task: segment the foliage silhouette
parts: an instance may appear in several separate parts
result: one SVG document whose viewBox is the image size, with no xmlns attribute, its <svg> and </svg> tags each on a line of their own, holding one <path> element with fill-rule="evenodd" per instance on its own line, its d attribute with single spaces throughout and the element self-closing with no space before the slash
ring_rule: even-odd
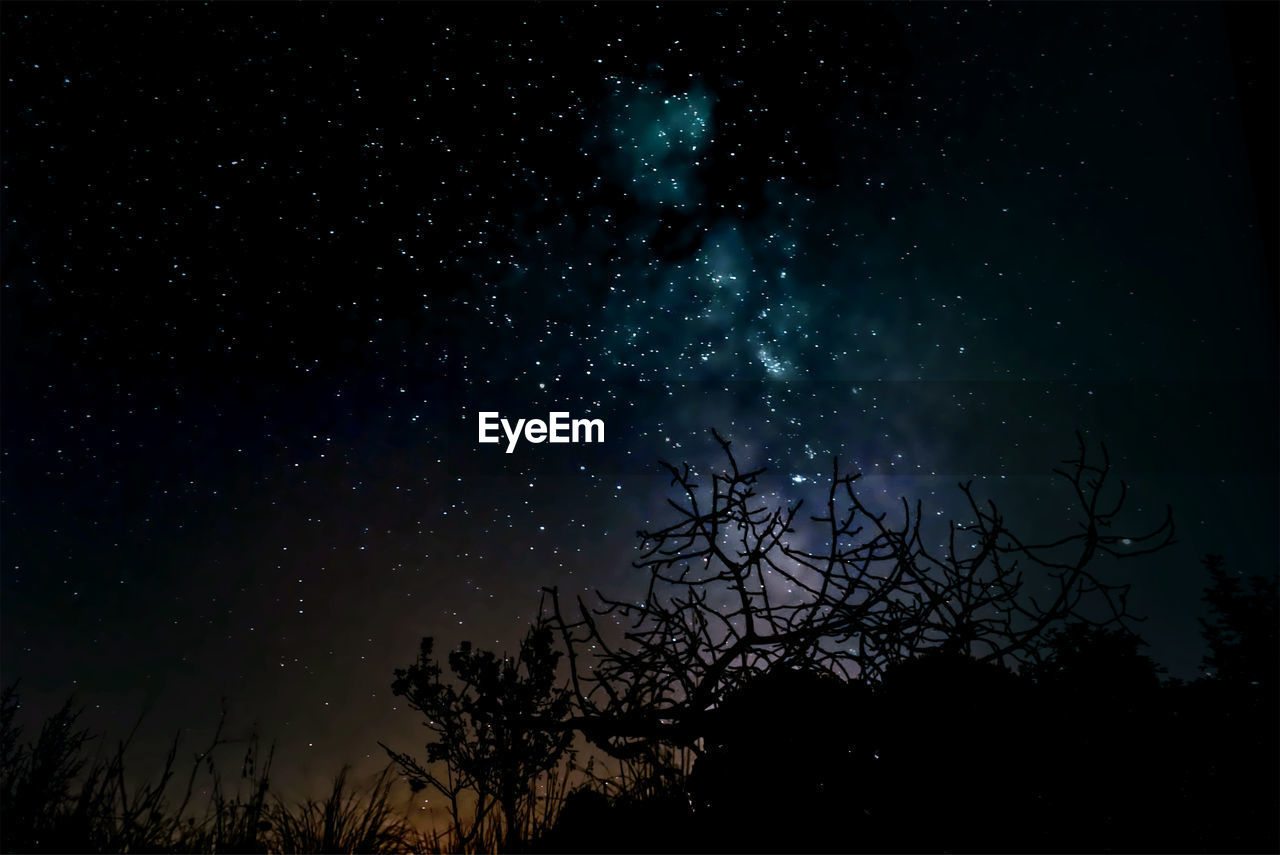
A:
<svg viewBox="0 0 1280 855">
<path fill-rule="evenodd" d="M 670 527 L 639 533 L 645 550 L 635 565 L 649 577 L 645 597 L 637 602 L 600 596 L 594 608 L 579 598 L 571 611 L 548 589 L 549 617 L 565 649 L 574 704 L 569 717 L 542 721 L 551 730 L 571 726 L 623 763 L 685 746 L 698 756 L 686 784 L 687 808 L 665 801 L 664 823 L 680 835 L 678 843 L 646 834 L 654 823 L 621 794 L 578 793 L 549 839 L 553 849 L 601 848 L 598 828 L 626 829 L 620 848 L 874 850 L 1273 850 L 1277 847 L 1275 705 L 1265 693 L 1244 704 L 1236 697 L 1268 667 L 1275 636 L 1274 590 L 1257 581 L 1248 597 L 1218 576 L 1207 597 L 1215 617 L 1205 631 L 1217 663 L 1236 662 L 1220 680 L 1160 683 L 1161 667 L 1142 653 L 1123 585 L 1109 581 L 1100 559 L 1154 553 L 1173 542 L 1172 516 L 1144 533 L 1121 530 L 1126 486 L 1115 482 L 1105 448 L 1095 455 L 1085 447 L 1055 471 L 1070 487 L 1079 515 L 1073 528 L 1056 537 L 1032 539 L 1015 534 L 998 509 L 961 484 L 971 517 L 950 527 L 943 549 L 928 547 L 921 506 L 903 503 L 898 516 L 876 512 L 858 497 L 853 476 L 834 470 L 826 508 L 809 518 L 826 536 L 805 536 L 796 507 L 771 507 L 756 495 L 764 470 L 739 468 L 728 442 L 716 435 L 727 463 L 700 486 L 688 466 L 666 466 L 678 494 Z"/>
<path fill-rule="evenodd" d="M 858 828 L 867 802 L 860 777 L 848 773 L 861 765 L 872 710 L 870 689 L 864 684 L 848 682 L 826 672 L 778 667 L 740 686 L 718 707 L 689 782 L 689 790 L 700 820 L 714 822 L 728 829 L 750 829 L 749 833 L 727 841 L 744 848 L 785 849 L 794 842 L 794 829 L 759 821 L 761 789 L 770 788 L 769 808 L 780 815 L 805 818 L 806 836 L 810 842 L 830 839 L 837 830 L 852 831 Z M 771 782 L 786 782 L 785 787 L 771 786 Z"/>
<path fill-rule="evenodd" d="M 448 800 L 459 849 L 471 847 L 495 804 L 501 808 L 505 827 L 504 844 L 508 850 L 520 849 L 529 824 L 537 821 L 535 779 L 555 769 L 568 750 L 573 736 L 568 730 L 529 727 L 528 720 L 561 721 L 569 711 L 569 693 L 555 686 L 560 652 L 553 649 L 554 637 L 549 626 L 540 624 L 529 629 L 515 658 L 497 656 L 490 651 L 475 650 L 466 642 L 447 656 L 452 680 L 434 659 L 434 640 L 423 638 L 416 663 L 396 671 L 392 691 L 425 717 L 424 725 L 437 737 L 427 745 L 426 763 L 382 745 L 416 790 L 431 786 Z M 471 820 L 463 818 L 469 808 Z"/>
<path fill-rule="evenodd" d="M 260 826 L 264 821 L 271 751 L 260 769 L 257 736 L 247 738 L 241 777 L 248 787 L 243 796 L 239 787 L 228 790 L 213 758 L 216 751 L 230 742 L 224 737 L 225 711 L 208 745 L 194 755 L 185 782 L 179 780 L 176 760 L 181 741 L 174 737 L 157 779 L 131 782 L 125 767 L 126 754 L 139 726 L 109 754 L 89 757 L 86 750 L 98 738 L 79 724 L 83 711 L 70 700 L 44 722 L 37 740 L 23 744 L 21 729 L 15 722 L 19 701 L 16 683 L 4 690 L 1 743 L 5 752 L 1 788 L 0 821 L 6 851 L 158 851 L 174 849 L 231 851 L 257 851 Z M 194 800 L 198 781 L 209 795 L 203 810 L 197 810 Z"/>
<path fill-rule="evenodd" d="M 330 793 L 323 801 L 308 799 L 293 807 L 277 799 L 270 813 L 273 848 L 283 852 L 364 853 L 403 852 L 407 844 L 415 841 L 417 834 L 405 817 L 398 814 L 392 804 L 392 789 L 396 780 L 392 766 L 387 766 L 366 789 L 352 786 L 349 780 L 350 768 L 344 767 L 335 776 Z"/>
<path fill-rule="evenodd" d="M 764 469 L 742 469 L 725 439 L 714 433 L 726 463 L 704 486 L 688 467 L 663 463 L 680 499 L 667 501 L 677 521 L 662 529 L 638 532 L 643 553 L 634 566 L 648 575 L 647 593 L 641 602 L 599 596 L 596 608 L 579 598 L 572 613 L 549 588 L 549 624 L 557 629 L 569 668 L 575 714 L 566 722 L 544 719 L 544 727 L 573 726 L 614 757 L 627 758 L 650 751 L 653 742 L 693 747 L 706 735 L 711 712 L 742 684 L 778 666 L 816 668 L 850 679 L 876 681 L 896 664 L 930 651 L 952 651 L 980 661 L 1016 667 L 1035 664 L 1044 654 L 1049 633 L 1071 621 L 1112 628 L 1128 626 L 1128 585 L 1108 582 L 1098 560 L 1154 553 L 1173 542 L 1171 511 L 1159 526 L 1143 532 L 1118 531 L 1127 488 L 1113 478 L 1106 448 L 1092 456 L 1079 436 L 1078 454 L 1053 471 L 1071 487 L 1079 517 L 1074 528 L 1054 537 L 1031 539 L 1015 534 L 994 502 L 979 502 L 970 483 L 959 485 L 971 518 L 950 523 L 942 546 L 928 546 L 922 506 L 901 501 L 900 516 L 874 510 L 857 492 L 858 474 L 843 474 L 835 461 L 825 507 L 800 530 L 800 504 L 770 507 L 756 493 Z M 607 624 L 624 627 L 620 642 Z"/>
<path fill-rule="evenodd" d="M 160 771 L 153 779 L 139 778 L 125 766 L 132 735 L 108 754 L 90 749 L 100 739 L 79 723 L 83 712 L 70 700 L 44 722 L 36 739 L 27 743 L 16 720 L 20 704 L 16 684 L 5 688 L 0 709 L 0 850 L 11 852 L 355 852 L 426 851 L 432 843 L 390 808 L 390 789 L 395 780 L 388 768 L 368 787 L 350 785 L 346 769 L 338 773 L 328 799 L 292 804 L 270 794 L 269 774 L 274 752 L 261 752 L 256 735 L 238 741 L 225 737 L 225 713 L 208 743 L 192 755 L 188 774 L 179 773 L 179 739 L 173 739 Z M 225 779 L 215 759 L 236 742 L 244 746 L 238 778 Z"/>
<path fill-rule="evenodd" d="M 1212 582 L 1202 597 L 1210 609 L 1210 618 L 1200 620 L 1202 632 L 1209 649 L 1203 664 L 1221 679 L 1268 687 L 1274 692 L 1280 669 L 1280 639 L 1277 634 L 1277 576 L 1251 576 L 1246 580 L 1228 573 L 1222 555 L 1208 555 L 1203 562 Z"/>
<path fill-rule="evenodd" d="M 1172 541 L 1171 520 L 1139 537 L 1119 533 L 1123 488 L 1110 493 L 1110 463 L 1081 452 L 1060 469 L 1080 508 L 1079 526 L 1061 537 L 1031 540 L 1014 535 L 993 503 L 980 504 L 965 484 L 969 521 L 949 526 L 943 549 L 930 548 L 921 506 L 902 505 L 899 516 L 872 511 L 836 466 L 826 507 L 810 519 L 827 539 L 801 535 L 797 507 L 770 508 L 755 494 L 764 470 L 740 470 L 726 441 L 719 440 L 728 464 L 702 490 L 687 467 L 667 467 L 683 501 L 671 502 L 677 522 L 641 536 L 648 592 L 638 603 L 601 597 L 595 609 L 580 600 L 571 619 L 552 588 L 514 658 L 462 645 L 438 664 L 432 638 L 423 639 L 416 662 L 395 672 L 393 690 L 421 715 L 432 737 L 423 760 L 383 746 L 394 763 L 362 787 L 342 768 L 324 799 L 289 803 L 270 791 L 273 750 L 226 735 L 225 716 L 183 772 L 175 737 L 158 776 L 141 780 L 124 768 L 136 731 L 108 751 L 71 699 L 25 740 L 16 683 L 0 696 L 0 847 L 5 851 L 795 851 L 1280 851 L 1276 579 L 1232 574 L 1219 556 L 1206 556 L 1206 676 L 1189 683 L 1165 679 L 1134 631 L 1122 585 L 1110 583 L 1098 559 L 1153 552 Z M 392 806 L 399 775 L 416 790 L 431 786 L 450 803 L 452 829 L 425 835 Z M 572 744 L 580 733 L 608 755 L 578 768 Z M 228 749 L 243 751 L 239 776 L 223 776 L 219 760 Z"/>
</svg>

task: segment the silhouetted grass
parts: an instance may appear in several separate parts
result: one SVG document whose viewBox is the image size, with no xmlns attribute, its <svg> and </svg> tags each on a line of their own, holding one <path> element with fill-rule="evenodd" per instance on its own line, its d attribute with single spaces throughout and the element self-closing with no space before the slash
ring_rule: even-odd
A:
<svg viewBox="0 0 1280 855">
<path fill-rule="evenodd" d="M 420 832 L 393 807 L 392 791 L 397 779 L 389 767 L 365 786 L 352 784 L 348 767 L 338 771 L 327 798 L 290 803 L 273 794 L 269 785 L 273 750 L 262 751 L 256 733 L 241 741 L 225 737 L 225 714 L 208 744 L 191 756 L 189 768 L 179 762 L 181 740 L 175 736 L 156 777 L 139 780 L 126 769 L 126 757 L 133 734 L 104 756 L 99 738 L 81 724 L 82 711 L 70 700 L 44 722 L 36 739 L 25 741 L 16 720 L 20 703 L 16 684 L 4 689 L 0 709 L 0 848 L 7 852 L 366 852 L 439 851 L 442 839 Z M 243 744 L 239 776 L 226 778 L 215 759 L 230 744 Z"/>
<path fill-rule="evenodd" d="M 349 781 L 350 767 L 343 767 L 335 776 L 330 793 L 322 802 L 311 799 L 293 805 L 277 800 L 269 813 L 271 826 L 266 835 L 275 850 L 286 852 L 398 852 L 420 847 L 424 840 L 408 821 L 392 807 L 392 792 L 396 779 L 390 768 L 384 769 L 367 788 L 354 787 Z"/>
</svg>

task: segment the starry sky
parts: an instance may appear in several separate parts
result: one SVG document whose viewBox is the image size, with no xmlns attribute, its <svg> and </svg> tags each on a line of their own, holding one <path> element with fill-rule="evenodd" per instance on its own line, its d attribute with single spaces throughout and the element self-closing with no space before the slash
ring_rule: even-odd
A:
<svg viewBox="0 0 1280 855">
<path fill-rule="evenodd" d="M 510 650 L 536 612 L 541 585 L 622 595 L 643 583 L 632 568 L 638 528 L 668 523 L 660 457 L 706 469 L 717 458 L 709 427 L 731 438 L 742 462 L 772 467 L 764 491 L 778 501 L 818 497 L 834 456 L 864 473 L 864 494 L 887 508 L 905 494 L 940 522 L 959 512 L 957 482 L 969 480 L 1025 531 L 1063 532 L 1069 499 L 1048 473 L 1075 449 L 1074 431 L 1110 446 L 1136 528 L 1157 525 L 1172 504 L 1180 543 L 1163 554 L 1109 570 L 1129 581 L 1152 653 L 1178 677 L 1197 674 L 1203 553 L 1256 573 L 1277 567 L 1276 14 L 1274 4 L 717 5 L 9 4 L 3 5 L 2 612 L 0 666 L 37 714 L 75 691 L 95 725 L 119 734 L 147 709 L 146 741 L 213 725 L 220 703 L 276 741 L 281 782 L 307 791 L 345 762 L 380 764 L 377 740 L 417 746 L 420 727 L 389 690 L 393 668 L 411 662 L 421 635 Z M 534 419 L 556 411 L 605 420 L 603 444 L 479 445 L 476 414 Z"/>
</svg>

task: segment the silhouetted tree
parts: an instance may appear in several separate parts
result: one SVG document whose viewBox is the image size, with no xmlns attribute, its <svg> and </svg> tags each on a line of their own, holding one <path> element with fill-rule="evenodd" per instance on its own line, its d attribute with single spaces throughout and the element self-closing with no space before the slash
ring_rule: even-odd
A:
<svg viewBox="0 0 1280 855">
<path fill-rule="evenodd" d="M 506 849 L 526 843 L 511 830 L 530 777 L 551 767 L 576 731 L 623 764 L 651 771 L 633 776 L 632 789 L 603 786 L 577 792 L 543 849 L 600 849 L 603 827 L 639 849 L 668 845 L 653 829 L 679 830 L 681 848 L 847 848 L 855 841 L 871 849 L 901 848 L 900 829 L 912 828 L 908 846 L 994 848 L 1053 847 L 1052 822 L 1067 820 L 1074 845 L 1088 849 L 1095 834 L 1135 843 L 1158 803 L 1189 799 L 1190 784 L 1167 799 L 1176 774 L 1152 777 L 1136 811 L 1126 809 L 1124 770 L 1157 769 L 1162 734 L 1178 734 L 1173 716 L 1147 716 L 1157 707 L 1158 671 L 1129 627 L 1128 585 L 1108 580 L 1102 560 L 1153 553 L 1173 542 L 1172 516 L 1146 532 L 1121 529 L 1126 486 L 1114 478 L 1105 448 L 1092 454 L 1081 439 L 1078 454 L 1054 470 L 1069 489 L 1077 514 L 1062 534 L 1037 539 L 1015 533 L 993 501 L 979 501 L 970 483 L 960 484 L 967 518 L 934 531 L 920 502 L 881 512 L 858 495 L 858 477 L 834 465 L 824 507 L 803 523 L 799 505 L 771 505 L 757 493 L 765 470 L 740 468 L 729 442 L 714 433 L 726 462 L 701 482 L 687 466 L 664 465 L 676 490 L 671 525 L 639 533 L 643 550 L 635 565 L 647 578 L 643 597 L 562 603 L 555 588 L 546 589 L 541 618 L 514 661 L 464 647 L 452 655 L 447 679 L 425 638 L 417 664 L 397 673 L 396 686 L 437 735 L 424 764 L 390 751 L 416 786 L 433 786 L 450 799 L 460 830 L 459 793 L 475 794 L 473 824 L 458 835 L 464 848 L 496 801 L 507 819 Z M 673 777 L 675 756 L 693 757 L 692 772 Z M 556 688 L 556 670 L 563 653 L 565 689 Z"/>
<path fill-rule="evenodd" d="M 1044 657 L 1029 670 L 1029 674 L 1040 684 L 1053 689 L 1071 692 L 1083 690 L 1096 697 L 1116 698 L 1154 691 L 1159 686 L 1160 674 L 1165 670 L 1139 649 L 1146 645 L 1141 638 L 1126 627 L 1098 627 L 1084 622 L 1073 622 L 1047 633 Z"/>
<path fill-rule="evenodd" d="M 552 628 L 542 624 L 531 627 L 514 658 L 499 656 L 464 643 L 447 656 L 451 677 L 447 677 L 434 657 L 434 640 L 423 638 L 416 663 L 396 671 L 392 691 L 425 717 L 424 725 L 437 737 L 427 745 L 426 763 L 382 745 L 417 791 L 429 785 L 448 799 L 460 849 L 472 845 L 495 804 L 501 808 L 505 824 L 505 847 L 512 852 L 522 845 L 521 830 L 534 798 L 530 788 L 538 775 L 554 769 L 571 745 L 571 731 L 530 726 L 529 721 L 561 721 L 569 712 L 570 696 L 555 684 L 561 651 L 555 650 Z M 463 804 L 468 795 L 474 798 L 474 805 Z"/>
<path fill-rule="evenodd" d="M 575 710 L 567 721 L 542 720 L 545 727 L 575 727 L 616 758 L 635 757 L 656 741 L 699 749 L 716 707 L 757 675 L 792 665 L 874 682 L 896 664 L 930 651 L 952 652 L 979 661 L 1013 666 L 1034 664 L 1045 654 L 1047 633 L 1071 620 L 1105 628 L 1126 624 L 1128 585 L 1108 582 L 1097 565 L 1099 557 L 1123 558 L 1156 551 L 1173 541 L 1172 513 L 1154 530 L 1134 534 L 1117 530 L 1127 488 L 1114 482 L 1105 446 L 1095 458 L 1080 439 L 1078 455 L 1054 470 L 1071 488 L 1079 515 L 1073 529 L 1057 537 L 1031 540 L 1012 532 L 994 503 L 978 501 L 970 483 L 959 485 L 971 515 L 965 523 L 950 523 L 942 548 L 928 546 L 922 506 L 902 500 L 900 514 L 878 513 L 859 497 L 856 474 L 843 474 L 835 462 L 824 509 L 809 518 L 813 528 L 799 532 L 799 505 L 771 507 L 755 491 L 765 469 L 741 469 L 727 441 L 714 433 L 727 465 L 700 485 L 689 468 L 664 463 L 679 500 L 668 500 L 676 521 L 664 528 L 639 532 L 643 551 L 635 566 L 649 576 L 642 600 L 600 599 L 592 608 L 580 596 L 571 612 L 549 588 L 550 619 L 567 654 Z"/>
<path fill-rule="evenodd" d="M 1120 850 L 1166 845 L 1177 840 L 1165 815 L 1183 799 L 1171 783 L 1178 779 L 1179 752 L 1185 751 L 1187 735 L 1177 732 L 1168 694 L 1160 685 L 1161 666 L 1142 652 L 1143 640 L 1126 627 L 1098 627 L 1074 621 L 1048 634 L 1044 658 L 1027 672 L 1037 694 L 1029 714 L 1037 726 L 1030 734 L 1041 775 L 1025 776 L 1041 810 L 1023 812 L 1044 828 L 1071 817 L 1066 841 L 1042 835 L 1041 846 L 1064 845 L 1075 848 L 1095 848 L 1102 845 Z M 1024 840 L 1036 840 L 1037 827 L 1028 824 L 1021 831 Z"/>
<path fill-rule="evenodd" d="M 1227 572 L 1223 556 L 1209 555 L 1202 561 L 1212 581 L 1202 596 L 1210 610 L 1210 618 L 1200 620 L 1203 636 L 1210 650 L 1203 662 L 1218 679 L 1274 688 L 1280 671 L 1280 640 L 1277 633 L 1277 576 L 1255 575 L 1247 578 Z"/>
<path fill-rule="evenodd" d="M 869 789 L 874 780 L 865 768 L 875 749 L 875 712 L 871 688 L 818 670 L 780 667 L 764 673 L 736 688 L 710 715 L 707 732 L 689 782 L 690 796 L 704 826 L 719 828 L 719 845 L 744 849 L 784 850 L 797 847 L 796 824 L 804 827 L 803 848 L 810 850 L 838 836 L 846 843 L 865 834 Z M 762 801 L 767 801 L 771 815 L 793 818 L 790 822 L 765 821 L 760 815 Z"/>
<path fill-rule="evenodd" d="M 850 772 L 863 782 L 860 804 L 866 816 L 871 849 L 912 847 L 928 851 L 971 849 L 990 851 L 1034 848 L 1035 837 L 1027 835 L 1026 818 L 1038 815 L 1038 799 L 1049 771 L 1033 727 L 1042 724 L 1030 683 L 997 661 L 983 661 L 953 650 L 937 648 L 893 664 L 873 688 L 873 704 L 865 717 L 864 750 L 871 757 Z"/>
<path fill-rule="evenodd" d="M 1182 689 L 1179 712 L 1193 736 L 1183 749 L 1205 820 L 1196 832 L 1207 845 L 1244 851 L 1278 851 L 1280 841 L 1280 731 L 1280 652 L 1277 648 L 1277 577 L 1229 572 L 1222 556 L 1208 555 L 1203 562 L 1210 578 L 1203 597 L 1209 608 L 1209 618 L 1201 620 L 1202 634 L 1210 650 L 1203 661 L 1210 674 Z"/>
</svg>

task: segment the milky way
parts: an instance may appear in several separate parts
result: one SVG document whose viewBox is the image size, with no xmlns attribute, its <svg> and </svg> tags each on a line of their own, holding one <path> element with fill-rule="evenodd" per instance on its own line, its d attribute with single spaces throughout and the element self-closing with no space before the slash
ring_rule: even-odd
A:
<svg viewBox="0 0 1280 855">
<path fill-rule="evenodd" d="M 818 496 L 835 456 L 859 471 L 876 507 L 918 497 L 939 526 L 960 510 L 956 482 L 969 480 L 1030 530 L 1060 530 L 1069 501 L 1048 472 L 1074 449 L 1074 431 L 1110 446 L 1139 528 L 1174 507 L 1181 543 L 1163 556 L 1123 567 L 1155 656 L 1180 675 L 1196 673 L 1201 554 L 1218 551 L 1242 569 L 1276 566 L 1276 358 L 1274 270 L 1265 263 L 1274 202 L 1256 119 L 1274 75 L 1250 53 L 1248 17 L 1204 5 L 672 7 L 36 6 L 4 5 L 3 665 L 35 714 L 76 690 L 102 728 L 122 730 L 147 706 L 163 732 L 212 725 L 220 698 L 275 739 L 289 786 L 328 776 L 344 760 L 378 763 L 378 738 L 413 745 L 419 728 L 389 693 L 392 669 L 410 661 L 423 634 L 509 648 L 536 611 L 542 584 L 576 592 L 632 590 L 635 530 L 666 520 L 660 458 L 711 467 L 716 427 L 748 464 L 771 466 L 764 491 L 777 502 Z M 480 410 L 526 419 L 561 410 L 606 422 L 600 445 L 480 445 Z"/>
</svg>

